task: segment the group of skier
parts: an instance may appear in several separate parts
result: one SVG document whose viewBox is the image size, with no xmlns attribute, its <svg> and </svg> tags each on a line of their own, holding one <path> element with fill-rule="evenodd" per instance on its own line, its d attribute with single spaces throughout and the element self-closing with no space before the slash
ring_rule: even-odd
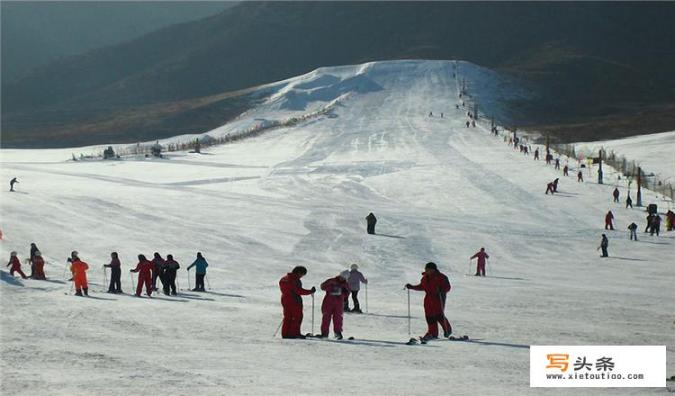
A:
<svg viewBox="0 0 675 396">
<path fill-rule="evenodd" d="M 177 295 L 176 278 L 180 265 L 170 253 L 164 260 L 159 253 L 155 252 L 151 262 L 142 254 L 138 254 L 138 264 L 129 272 L 138 274 L 135 296 L 140 297 L 144 285 L 148 297 L 158 290 L 156 282 L 158 278 L 161 282 L 164 295 Z M 30 278 L 38 280 L 45 280 L 44 266 L 45 262 L 35 243 L 31 243 L 30 257 L 29 261 L 31 265 L 31 275 L 27 277 L 21 268 L 21 262 L 16 251 L 11 252 L 7 267 L 11 267 L 10 272 L 11 277 L 17 272 L 24 280 Z M 90 268 L 88 264 L 80 259 L 78 251 L 73 251 L 67 260 L 72 277 L 68 280 L 72 281 L 77 296 L 88 296 L 88 287 L 87 272 Z M 110 262 L 102 267 L 111 269 L 110 283 L 108 287 L 108 293 L 123 293 L 121 286 L 121 263 L 117 252 L 112 252 Z M 191 291 L 206 291 L 204 283 L 208 263 L 199 251 L 196 260 L 187 269 L 188 271 L 194 267 L 196 272 L 195 281 L 195 288 Z"/>
</svg>

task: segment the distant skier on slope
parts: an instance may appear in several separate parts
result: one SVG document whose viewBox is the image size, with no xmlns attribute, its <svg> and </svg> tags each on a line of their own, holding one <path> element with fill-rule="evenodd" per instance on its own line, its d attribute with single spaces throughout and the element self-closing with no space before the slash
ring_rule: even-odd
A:
<svg viewBox="0 0 675 396">
<path fill-rule="evenodd" d="M 164 266 L 164 275 L 163 273 L 164 280 L 163 287 L 163 291 L 165 295 L 177 295 L 176 284 L 176 278 L 178 269 L 180 269 L 180 266 L 178 262 L 174 260 L 173 255 L 168 254 Z"/>
<path fill-rule="evenodd" d="M 553 192 L 556 193 L 558 192 L 558 188 L 559 178 L 556 178 L 553 182 Z"/>
<path fill-rule="evenodd" d="M 321 284 L 320 288 L 326 292 L 321 307 L 322 312 L 321 337 L 328 337 L 329 333 L 329 327 L 332 319 L 335 337 L 342 340 L 343 322 L 343 314 L 344 302 L 347 298 L 350 291 L 345 275 L 341 273 L 336 277 L 328 279 Z"/>
<path fill-rule="evenodd" d="M 534 154 L 534 160 L 539 160 L 539 149 L 537 149 L 539 148 L 535 149 Z"/>
<path fill-rule="evenodd" d="M 301 326 L 303 318 L 303 305 L 301 296 L 313 294 L 316 290 L 315 286 L 308 290 L 301 287 L 302 283 L 300 279 L 307 274 L 307 269 L 303 266 L 296 266 L 292 271 L 280 279 L 279 284 L 281 295 L 281 302 L 283 310 L 283 319 L 281 331 L 282 338 L 306 338 L 301 333 Z"/>
<path fill-rule="evenodd" d="M 18 272 L 22 279 L 27 279 L 27 277 L 23 272 L 21 269 L 21 263 L 18 257 L 17 256 L 17 252 L 13 250 L 10 254 L 10 259 L 7 265 L 7 268 L 11 266 L 10 270 L 10 274 L 13 278 L 15 272 Z"/>
<path fill-rule="evenodd" d="M 569 176 L 568 172 L 569 170 L 569 169 L 568 165 L 565 165 L 563 169 L 563 175 L 565 176 Z"/>
<path fill-rule="evenodd" d="M 196 271 L 195 280 L 196 281 L 195 288 L 191 291 L 205 291 L 204 281 L 206 274 L 206 268 L 208 267 L 208 263 L 202 255 L 200 251 L 199 253 L 198 251 L 196 260 L 189 266 L 187 268 L 188 272 L 191 268 L 196 267 Z"/>
<path fill-rule="evenodd" d="M 577 180 L 578 182 L 582 182 L 584 181 L 583 178 L 583 174 L 581 170 L 579 172 L 578 170 L 577 176 Z"/>
<path fill-rule="evenodd" d="M 147 260 L 147 258 L 142 254 L 138 254 L 138 262 L 136 268 L 130 270 L 130 272 L 138 273 L 138 278 L 136 291 L 135 296 L 140 298 L 142 291 L 144 285 L 145 285 L 146 291 L 147 296 L 151 298 L 153 290 L 152 285 L 153 271 L 155 270 L 155 266 L 152 262 Z"/>
<path fill-rule="evenodd" d="M 15 176 L 10 182 L 10 192 L 14 192 L 14 184 L 19 183 L 19 182 Z"/>
<path fill-rule="evenodd" d="M 34 277 L 34 270 L 35 265 L 34 263 L 35 255 L 39 250 L 35 243 L 31 243 L 30 246 L 30 256 L 29 261 L 31 265 L 31 271 L 29 276 L 27 277 L 32 278 Z"/>
<path fill-rule="evenodd" d="M 45 262 L 42 256 L 40 251 L 35 251 L 32 261 L 31 260 L 33 273 L 32 278 L 38 280 L 46 280 L 44 269 Z"/>
<path fill-rule="evenodd" d="M 649 232 L 652 226 L 652 222 L 653 216 L 651 213 L 649 213 L 646 218 L 647 223 L 644 232 L 645 233 Z"/>
<path fill-rule="evenodd" d="M 637 224 L 633 222 L 627 227 L 630 232 L 630 240 L 633 240 L 638 241 L 637 236 L 636 229 L 637 231 L 638 226 Z"/>
<path fill-rule="evenodd" d="M 629 194 L 628 193 L 626 200 L 626 208 L 631 207 L 629 208 L 633 208 L 632 201 L 632 200 Z"/>
<path fill-rule="evenodd" d="M 72 251 L 69 260 L 71 264 L 71 272 L 73 276 L 73 280 L 76 291 L 75 295 L 80 296 L 84 295 L 88 297 L 88 285 L 86 272 L 89 268 L 88 264 L 80 260 L 79 256 L 77 251 Z"/>
<path fill-rule="evenodd" d="M 466 121 L 466 127 L 469 128 L 470 126 L 470 122 L 468 121 Z"/>
<path fill-rule="evenodd" d="M 605 234 L 602 234 L 602 238 L 601 243 L 598 249 L 602 249 L 602 256 L 600 257 L 608 257 L 608 240 Z"/>
<path fill-rule="evenodd" d="M 659 235 L 660 229 L 661 219 L 660 215 L 656 214 L 654 214 L 652 218 L 652 220 L 650 234 L 652 236 L 653 236 L 655 232 L 658 237 Z"/>
<path fill-rule="evenodd" d="M 353 302 L 354 307 L 350 312 L 358 313 L 362 313 L 362 312 L 358 298 L 358 294 L 360 290 L 360 283 L 368 284 L 368 280 L 364 276 L 358 269 L 358 264 L 351 264 L 349 275 L 347 279 Z M 348 298 L 346 308 L 349 312 Z"/>
<path fill-rule="evenodd" d="M 545 194 L 549 194 L 549 191 L 552 194 L 554 194 L 554 186 L 553 182 L 549 182 L 547 185 L 547 188 Z"/>
<path fill-rule="evenodd" d="M 107 293 L 122 293 L 121 284 L 121 263 L 118 256 L 118 252 L 111 252 L 111 260 L 109 264 L 104 264 L 105 268 L 111 268 L 111 277 L 109 287 Z"/>
<path fill-rule="evenodd" d="M 444 314 L 444 310 L 447 293 L 452 289 L 447 276 L 439 272 L 435 263 L 430 262 L 426 264 L 422 279 L 418 285 L 405 284 L 405 288 L 420 291 L 425 291 L 424 306 L 426 321 L 428 325 L 427 333 L 421 339 L 426 340 L 438 338 L 438 324 L 440 324 L 444 332 L 445 339 L 450 336 L 452 332 L 452 328 Z"/>
<path fill-rule="evenodd" d="M 375 226 L 377 222 L 377 219 L 373 213 L 372 212 L 365 218 L 367 221 L 367 233 L 373 235 L 371 234 L 375 234 Z"/>
<path fill-rule="evenodd" d="M 614 202 L 620 202 L 619 198 L 620 194 L 620 192 L 618 188 L 615 188 L 613 192 L 613 196 Z"/>
<path fill-rule="evenodd" d="M 610 209 L 610 211 L 608 211 L 605 217 L 605 229 L 614 230 L 613 222 L 614 218 L 613 214 Z"/>
<path fill-rule="evenodd" d="M 561 159 L 557 158 L 555 160 L 555 170 L 560 170 L 560 160 Z"/>
<path fill-rule="evenodd" d="M 668 210 L 666 214 L 666 227 L 667 231 L 672 231 L 675 227 L 675 214 L 672 210 Z"/>
<path fill-rule="evenodd" d="M 477 267 L 475 276 L 481 276 L 485 277 L 486 275 L 485 267 L 486 261 L 489 257 L 489 256 L 485 251 L 484 247 L 481 247 L 479 251 L 469 258 L 471 259 L 477 258 Z"/>
</svg>

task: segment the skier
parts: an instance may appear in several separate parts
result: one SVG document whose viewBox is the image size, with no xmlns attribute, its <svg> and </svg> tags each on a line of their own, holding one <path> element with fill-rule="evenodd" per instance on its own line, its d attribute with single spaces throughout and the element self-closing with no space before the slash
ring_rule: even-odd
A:
<svg viewBox="0 0 675 396">
<path fill-rule="evenodd" d="M 172 255 L 168 253 L 165 263 L 164 267 L 164 271 L 163 278 L 164 276 L 163 290 L 165 295 L 177 295 L 176 286 L 175 280 L 176 280 L 177 271 L 180 267 L 179 263 L 175 261 Z"/>
<path fill-rule="evenodd" d="M 30 248 L 30 256 L 29 261 L 31 265 L 31 271 L 29 276 L 27 277 L 32 278 L 34 277 L 34 260 L 36 252 L 39 251 L 39 250 L 35 243 L 31 243 Z"/>
<path fill-rule="evenodd" d="M 559 192 L 557 191 L 559 180 L 559 178 L 556 178 L 553 182 L 553 192 L 555 193 Z"/>
<path fill-rule="evenodd" d="M 372 235 L 375 234 L 375 226 L 377 222 L 375 215 L 371 212 L 366 218 L 367 222 L 367 233 Z"/>
<path fill-rule="evenodd" d="M 470 122 L 468 121 L 466 121 L 466 127 L 469 128 L 470 126 Z"/>
<path fill-rule="evenodd" d="M 675 226 L 675 213 L 671 210 L 669 210 L 666 214 L 666 227 L 667 231 L 672 231 Z"/>
<path fill-rule="evenodd" d="M 32 278 L 38 280 L 47 280 L 44 272 L 44 265 L 45 263 L 43 258 L 41 255 L 40 251 L 35 251 L 32 261 L 31 260 L 33 273 Z"/>
<path fill-rule="evenodd" d="M 16 177 L 14 177 L 10 182 L 10 192 L 14 192 L 14 184 L 19 183 Z"/>
<path fill-rule="evenodd" d="M 602 234 L 602 238 L 600 246 L 598 249 L 602 249 L 602 257 L 608 257 L 608 240 L 605 234 Z"/>
<path fill-rule="evenodd" d="M 485 251 L 484 247 L 481 247 L 479 252 L 475 253 L 474 255 L 470 257 L 470 260 L 474 258 L 477 258 L 477 267 L 475 276 L 481 276 L 485 277 L 486 276 L 485 267 L 486 261 L 489 257 L 489 256 Z"/>
<path fill-rule="evenodd" d="M 12 277 L 14 276 L 14 272 L 18 272 L 22 279 L 27 279 L 27 277 L 23 272 L 21 269 L 21 265 L 20 261 L 17 256 L 17 252 L 13 250 L 10 254 L 10 259 L 7 265 L 8 268 L 11 264 L 10 273 Z"/>
<path fill-rule="evenodd" d="M 615 202 L 620 202 L 619 199 L 620 193 L 618 188 L 615 188 L 613 192 L 614 203 Z"/>
<path fill-rule="evenodd" d="M 652 226 L 652 222 L 653 216 L 650 212 L 646 218 L 647 222 L 646 227 L 644 231 L 644 233 L 645 233 L 649 232 Z"/>
<path fill-rule="evenodd" d="M 653 236 L 655 232 L 658 237 L 659 235 L 660 229 L 661 217 L 657 214 L 652 215 L 652 220 L 650 234 L 652 236 Z"/>
<path fill-rule="evenodd" d="M 583 179 L 583 175 L 581 169 L 577 174 L 577 180 L 578 182 L 582 182 L 584 181 Z"/>
<path fill-rule="evenodd" d="M 451 289 L 447 276 L 439 272 L 435 263 L 430 262 L 425 265 L 425 271 L 419 285 L 406 284 L 405 287 L 412 290 L 425 291 L 424 305 L 425 315 L 428 326 L 428 331 L 421 339 L 426 340 L 438 338 L 438 323 L 443 329 L 445 338 L 449 337 L 452 333 L 452 329 L 444 314 L 446 295 Z"/>
<path fill-rule="evenodd" d="M 433 117 L 433 112 L 430 112 L 429 115 L 429 117 Z"/>
<path fill-rule="evenodd" d="M 534 160 L 539 160 L 539 149 L 537 149 L 539 148 L 535 149 L 534 156 Z"/>
<path fill-rule="evenodd" d="M 153 273 L 155 270 L 155 266 L 152 262 L 147 260 L 147 258 L 142 254 L 138 254 L 138 261 L 137 265 L 135 269 L 130 269 L 130 272 L 138 273 L 138 278 L 136 291 L 135 296 L 140 298 L 143 286 L 145 285 L 147 297 L 151 297 L 153 289 L 152 286 Z"/>
<path fill-rule="evenodd" d="M 555 160 L 555 170 L 560 170 L 560 160 L 561 159 L 557 158 Z"/>
<path fill-rule="evenodd" d="M 196 260 L 187 268 L 188 272 L 191 268 L 196 267 L 196 272 L 195 281 L 196 281 L 195 288 L 191 291 L 205 291 L 204 280 L 206 273 L 206 269 L 208 266 L 208 262 L 204 258 L 200 252 L 198 252 Z"/>
<path fill-rule="evenodd" d="M 610 211 L 608 211 L 605 217 L 605 229 L 614 230 L 613 223 L 613 221 L 614 217 L 610 209 Z"/>
<path fill-rule="evenodd" d="M 568 165 L 565 165 L 563 169 L 563 175 L 565 176 L 569 176 L 568 172 L 569 168 Z"/>
<path fill-rule="evenodd" d="M 475 120 L 472 120 L 471 123 L 472 127 L 476 127 L 476 125 Z"/>
<path fill-rule="evenodd" d="M 152 285 L 153 291 L 158 291 L 157 284 L 157 279 L 158 277 L 164 286 L 164 280 L 162 276 L 163 274 L 163 270 L 165 261 L 158 252 L 155 252 L 152 262 L 154 266 L 154 270 L 152 274 Z"/>
<path fill-rule="evenodd" d="M 631 207 L 629 208 L 633 208 L 632 201 L 631 197 L 630 196 L 629 194 L 626 199 L 626 208 Z"/>
<path fill-rule="evenodd" d="M 549 182 L 547 185 L 547 188 L 545 194 L 549 194 L 549 191 L 552 194 L 554 194 L 554 186 L 553 182 Z"/>
<path fill-rule="evenodd" d="M 332 319 L 335 339 L 342 339 L 343 311 L 343 304 L 350 292 L 348 282 L 342 273 L 335 277 L 328 279 L 321 284 L 320 288 L 326 292 L 323 300 L 321 309 L 322 313 L 321 334 L 322 338 L 328 337 L 330 324 Z"/>
<path fill-rule="evenodd" d="M 117 252 L 111 252 L 111 260 L 109 264 L 104 264 L 104 267 L 111 268 L 111 277 L 109 286 L 108 293 L 122 293 L 121 286 L 121 264 Z"/>
<path fill-rule="evenodd" d="M 281 295 L 281 302 L 283 310 L 283 317 L 281 333 L 283 338 L 300 338 L 304 340 L 305 336 L 301 334 L 301 326 L 303 318 L 303 311 L 302 296 L 313 294 L 316 290 L 315 286 L 308 290 L 302 288 L 302 283 L 300 279 L 307 274 L 307 269 L 303 266 L 296 266 L 292 271 L 280 279 L 279 284 Z"/>
<path fill-rule="evenodd" d="M 630 240 L 633 240 L 638 241 L 636 231 L 638 227 L 636 223 L 633 222 L 627 227 L 630 231 Z"/>
<path fill-rule="evenodd" d="M 441 111 L 440 118 L 444 118 L 444 113 L 442 112 Z"/>
<path fill-rule="evenodd" d="M 87 279 L 86 272 L 89 268 L 88 264 L 80 260 L 79 256 L 77 251 L 73 251 L 70 258 L 68 259 L 71 264 L 71 272 L 73 276 L 73 280 L 76 291 L 75 296 L 82 296 L 83 291 L 85 296 L 88 296 L 88 284 Z"/>
<path fill-rule="evenodd" d="M 351 264 L 349 275 L 347 279 L 353 302 L 354 307 L 350 312 L 358 313 L 362 313 L 362 312 L 358 298 L 358 294 L 360 290 L 360 284 L 363 283 L 367 285 L 368 281 L 358 269 L 358 264 Z M 347 302 L 347 311 L 349 311 L 349 307 Z"/>
</svg>

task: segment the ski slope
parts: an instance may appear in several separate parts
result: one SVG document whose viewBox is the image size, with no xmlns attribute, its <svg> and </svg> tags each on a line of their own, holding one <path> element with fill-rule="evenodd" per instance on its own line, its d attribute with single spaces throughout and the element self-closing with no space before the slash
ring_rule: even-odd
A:
<svg viewBox="0 0 675 396">
<path fill-rule="evenodd" d="M 529 345 L 668 345 L 668 375 L 675 374 L 674 232 L 652 237 L 639 233 L 640 242 L 629 242 L 626 226 L 635 220 L 643 229 L 644 212 L 610 202 L 612 189 L 623 184 L 607 169 L 604 184 L 582 183 L 511 149 L 485 125 L 466 129 L 466 109 L 456 110 L 458 83 L 452 76 L 452 62 L 401 61 L 333 68 L 274 85 L 279 95 L 235 121 L 244 124 L 311 111 L 347 95 L 330 113 L 289 128 L 275 129 L 256 137 L 209 148 L 205 154 L 173 153 L 166 159 L 129 158 L 122 161 L 68 162 L 73 150 L 0 150 L 1 180 L 19 177 L 18 192 L 0 191 L 3 239 L 0 254 L 6 260 L 13 249 L 24 259 L 34 241 L 46 257 L 48 281 L 12 279 L 1 272 L 1 394 L 6 395 L 118 395 L 155 393 L 221 395 L 333 395 L 337 394 L 404 395 L 427 393 L 465 395 L 577 394 L 592 395 L 664 395 L 664 389 L 587 389 L 571 391 L 529 389 Z M 272 336 L 281 319 L 278 280 L 296 264 L 309 267 L 303 285 L 309 289 L 356 262 L 369 280 L 367 315 L 346 314 L 344 334 L 356 341 L 283 340 Z M 102 267 L 112 250 L 120 253 L 123 291 L 132 291 L 127 269 L 135 267 L 137 254 L 170 253 L 180 262 L 179 288 L 186 289 L 186 268 L 201 250 L 209 263 L 210 293 L 183 292 L 181 296 L 148 299 L 104 294 Z M 425 262 L 435 261 L 453 284 L 445 311 L 457 335 L 467 334 L 478 341 L 467 343 L 434 342 L 408 347 L 407 295 L 402 285 L 418 282 Z M 73 249 L 90 265 L 91 298 L 68 296 L 70 285 L 63 280 L 65 259 Z M 601 260 L 597 251 L 606 211 L 613 210 L 618 230 L 608 232 L 611 258 Z M 471 84 L 486 98 L 494 86 L 477 67 L 461 62 L 460 76 L 475 76 Z M 486 278 L 474 278 L 468 258 L 483 245 L 490 255 Z M 423 294 L 412 292 L 412 335 L 424 335 Z M 322 293 L 316 293 L 315 328 L 311 327 L 312 299 L 306 296 L 303 332 L 318 332 Z M 313 90 L 340 85 L 331 95 L 291 94 L 292 105 L 283 105 L 293 89 Z M 371 210 L 378 217 L 377 236 L 366 235 L 364 218 Z M 546 183 L 560 176 L 560 195 L 544 195 Z M 491 112 L 511 93 L 494 89 Z M 362 89 L 342 82 L 350 78 L 378 89 Z M 645 203 L 657 198 L 646 190 Z M 226 133 L 234 125 L 208 133 Z"/>
</svg>

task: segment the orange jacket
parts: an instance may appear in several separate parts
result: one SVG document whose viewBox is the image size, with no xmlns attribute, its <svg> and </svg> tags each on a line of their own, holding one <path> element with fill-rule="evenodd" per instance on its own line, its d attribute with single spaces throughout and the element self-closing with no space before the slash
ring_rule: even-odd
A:
<svg viewBox="0 0 675 396">
<path fill-rule="evenodd" d="M 84 262 L 79 260 L 76 260 L 72 262 L 71 266 L 71 270 L 74 279 L 86 281 L 86 272 L 89 268 L 88 264 Z"/>
</svg>

